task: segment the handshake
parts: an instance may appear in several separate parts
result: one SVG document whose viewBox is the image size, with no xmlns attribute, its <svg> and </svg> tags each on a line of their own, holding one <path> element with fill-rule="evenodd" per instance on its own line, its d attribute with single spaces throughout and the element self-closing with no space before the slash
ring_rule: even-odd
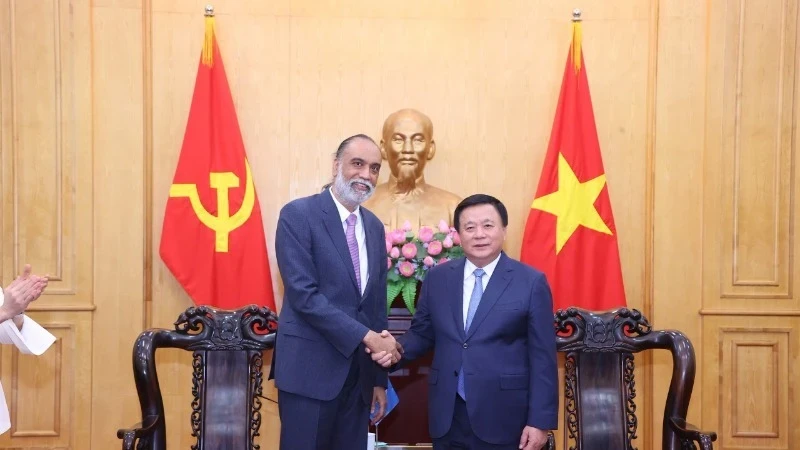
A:
<svg viewBox="0 0 800 450">
<path fill-rule="evenodd" d="M 385 368 L 387 368 L 399 362 L 402 357 L 403 351 L 403 347 L 387 330 L 383 330 L 380 334 L 370 330 L 365 337 L 363 341 L 366 347 L 365 351 L 371 355 L 373 361 Z"/>
</svg>

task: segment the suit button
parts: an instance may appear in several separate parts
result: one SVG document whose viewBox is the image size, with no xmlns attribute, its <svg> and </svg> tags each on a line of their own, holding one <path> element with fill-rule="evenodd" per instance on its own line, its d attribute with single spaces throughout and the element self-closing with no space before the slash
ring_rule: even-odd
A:
<svg viewBox="0 0 800 450">
<path fill-rule="evenodd" d="M 362 306 L 358 306 L 357 310 L 358 312 L 362 312 Z"/>
<path fill-rule="evenodd" d="M 454 371 L 454 376 L 458 377 L 456 376 L 458 376 L 458 371 Z"/>
<path fill-rule="evenodd" d="M 468 344 L 466 342 L 463 344 L 463 348 L 466 349 L 468 348 Z"/>
</svg>

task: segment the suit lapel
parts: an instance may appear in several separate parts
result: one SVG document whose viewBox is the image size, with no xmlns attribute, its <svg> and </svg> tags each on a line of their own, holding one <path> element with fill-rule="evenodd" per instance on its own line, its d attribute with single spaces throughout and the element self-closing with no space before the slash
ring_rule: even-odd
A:
<svg viewBox="0 0 800 450">
<path fill-rule="evenodd" d="M 327 188 L 321 195 L 322 210 L 325 213 L 323 218 L 325 226 L 334 246 L 339 254 L 344 264 L 345 269 L 348 273 L 355 288 L 358 286 L 356 279 L 352 260 L 347 245 L 342 223 L 336 206 L 329 190 Z"/>
<path fill-rule="evenodd" d="M 456 328 L 462 340 L 465 340 L 463 302 L 464 268 L 466 259 L 462 258 L 456 263 L 452 264 L 448 282 L 448 292 L 454 293 L 452 307 Z"/>
<path fill-rule="evenodd" d="M 487 285 L 486 290 L 483 294 L 469 329 L 466 334 L 467 339 L 473 335 L 482 322 L 486 317 L 491 309 L 505 290 L 512 277 L 513 268 L 508 263 L 508 258 L 505 254 L 501 253 L 500 259 Z"/>
</svg>

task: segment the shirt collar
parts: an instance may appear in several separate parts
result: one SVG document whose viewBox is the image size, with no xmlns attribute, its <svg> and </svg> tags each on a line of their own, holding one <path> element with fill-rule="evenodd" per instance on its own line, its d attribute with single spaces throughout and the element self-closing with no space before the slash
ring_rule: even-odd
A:
<svg viewBox="0 0 800 450">
<path fill-rule="evenodd" d="M 330 188 L 329 189 L 330 193 L 337 208 L 342 223 L 344 223 L 351 213 L 347 208 L 340 203 Z M 356 206 L 355 210 L 353 212 L 356 216 L 360 218 L 360 207 Z"/>
<path fill-rule="evenodd" d="M 497 265 L 502 254 L 502 253 L 490 263 L 483 267 L 484 272 L 488 279 L 490 278 Z M 473 273 L 477 267 L 471 262 L 465 258 L 464 278 L 465 280 L 469 277 L 473 275 Z"/>
</svg>

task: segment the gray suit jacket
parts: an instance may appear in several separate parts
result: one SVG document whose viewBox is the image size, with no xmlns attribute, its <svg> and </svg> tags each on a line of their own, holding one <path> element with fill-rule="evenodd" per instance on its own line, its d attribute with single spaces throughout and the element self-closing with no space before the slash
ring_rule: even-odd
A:
<svg viewBox="0 0 800 450">
<path fill-rule="evenodd" d="M 361 341 L 370 329 L 379 332 L 388 327 L 386 308 L 386 285 L 387 269 L 384 226 L 376 216 L 364 208 L 360 208 L 366 238 L 369 280 L 363 295 L 358 290 L 355 274 L 339 213 L 328 189 L 321 193 L 292 201 L 282 208 L 276 232 L 276 256 L 285 291 L 279 323 L 273 367 L 277 389 L 320 400 L 332 400 L 340 393 L 354 357 L 359 359 L 359 380 L 364 400 L 370 404 L 374 386 L 387 387 L 387 374 L 372 362 Z"/>
</svg>

